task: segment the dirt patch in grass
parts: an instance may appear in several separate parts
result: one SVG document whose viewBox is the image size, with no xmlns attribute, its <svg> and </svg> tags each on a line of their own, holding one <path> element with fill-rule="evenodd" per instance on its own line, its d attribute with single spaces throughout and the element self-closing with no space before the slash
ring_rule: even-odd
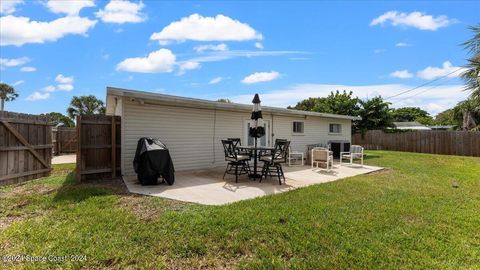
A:
<svg viewBox="0 0 480 270">
<path fill-rule="evenodd" d="M 116 194 L 122 195 L 129 194 L 129 192 L 126 186 L 121 178 L 116 178 L 114 179 L 109 179 L 89 180 L 84 182 L 78 183 L 76 184 L 78 185 L 82 185 L 100 188 L 106 188 L 111 190 Z"/>
<path fill-rule="evenodd" d="M 14 189 L 8 192 L 0 192 L 0 197 L 8 198 L 22 196 L 43 195 L 49 194 L 56 191 L 59 187 L 54 187 L 42 185 L 23 185 L 15 187 L 14 188 Z"/>
<path fill-rule="evenodd" d="M 14 223 L 16 222 L 20 222 L 29 219 L 38 219 L 50 213 L 50 211 L 46 210 L 42 210 L 44 211 L 38 211 L 29 213 L 13 214 L 6 215 L 5 217 L 0 218 L 0 231 L 2 231 L 6 229 Z"/>
<path fill-rule="evenodd" d="M 226 258 L 221 256 L 213 257 L 209 256 L 195 257 L 183 259 L 174 258 L 170 257 L 164 259 L 168 270 L 169 269 L 227 269 L 231 269 L 235 268 L 241 260 L 250 257 L 246 255 L 231 257 Z"/>
<path fill-rule="evenodd" d="M 172 200 L 153 197 L 133 194 L 129 194 L 128 196 L 123 196 L 120 200 L 118 206 L 126 210 L 134 215 L 140 219 L 146 221 L 153 220 L 157 218 L 162 215 L 165 211 L 180 211 L 187 206 L 191 204 L 189 203 Z"/>
</svg>

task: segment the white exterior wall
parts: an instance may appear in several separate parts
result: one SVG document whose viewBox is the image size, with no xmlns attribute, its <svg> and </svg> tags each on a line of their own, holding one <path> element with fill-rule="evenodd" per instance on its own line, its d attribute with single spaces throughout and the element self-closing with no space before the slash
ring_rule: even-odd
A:
<svg viewBox="0 0 480 270">
<path fill-rule="evenodd" d="M 328 118 L 314 117 L 310 116 L 306 119 L 304 117 L 273 116 L 273 128 L 274 138 L 279 138 L 291 140 L 291 147 L 293 151 L 301 151 L 306 153 L 307 149 L 307 145 L 320 143 L 325 144 L 330 140 L 347 140 L 351 141 L 351 120 Z M 293 120 L 304 122 L 304 134 L 293 134 Z M 340 124 L 342 125 L 340 134 L 329 134 L 329 123 L 336 124 Z"/>
<path fill-rule="evenodd" d="M 134 175 L 133 164 L 137 141 L 141 137 L 157 137 L 163 141 L 169 149 L 176 170 L 206 168 L 225 164 L 223 148 L 220 140 L 231 137 L 240 137 L 245 144 L 245 123 L 250 117 L 250 112 L 239 112 L 209 109 L 201 109 L 160 105 L 144 104 L 131 101 L 127 98 L 123 98 L 122 109 L 122 174 L 127 175 Z M 302 117 L 281 116 L 264 113 L 264 120 L 270 120 L 271 134 L 275 135 L 269 139 L 272 145 L 276 138 L 290 139 L 293 150 L 306 152 L 306 144 L 326 143 L 328 140 L 337 139 L 351 140 L 351 120 L 322 118 L 310 116 L 306 119 Z M 292 135 L 292 120 L 304 121 L 304 135 Z M 342 134 L 334 135 L 328 133 L 330 123 L 342 124 Z"/>
<path fill-rule="evenodd" d="M 142 104 L 124 99 L 124 104 L 122 120 L 122 130 L 124 135 L 122 139 L 122 173 L 125 175 L 134 175 L 133 164 L 137 142 L 140 137 L 156 137 L 161 139 L 169 149 L 176 170 L 202 168 L 211 166 L 213 161 L 213 127 L 214 111 L 198 109 L 166 106 Z"/>
</svg>

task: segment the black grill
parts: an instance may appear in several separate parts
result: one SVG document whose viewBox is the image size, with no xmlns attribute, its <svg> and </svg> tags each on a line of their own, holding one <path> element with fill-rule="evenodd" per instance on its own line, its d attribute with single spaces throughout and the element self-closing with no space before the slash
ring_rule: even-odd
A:
<svg viewBox="0 0 480 270">
<path fill-rule="evenodd" d="M 158 178 L 162 176 L 162 181 L 172 185 L 175 180 L 173 163 L 167 147 L 159 139 L 142 137 L 138 140 L 136 152 L 133 165 L 139 181 L 143 185 L 154 185 L 158 183 Z"/>
</svg>

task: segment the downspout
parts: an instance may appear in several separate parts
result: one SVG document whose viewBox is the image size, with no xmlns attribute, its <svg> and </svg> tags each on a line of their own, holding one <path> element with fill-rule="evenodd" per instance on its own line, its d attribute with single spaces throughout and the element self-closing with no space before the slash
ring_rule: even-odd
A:
<svg viewBox="0 0 480 270">
<path fill-rule="evenodd" d="M 216 157 L 215 152 L 216 152 L 215 145 L 216 127 L 216 118 L 217 110 L 215 107 L 214 111 L 214 115 L 213 130 L 212 147 L 213 145 L 213 159 L 212 164 L 215 164 Z"/>
<path fill-rule="evenodd" d="M 274 142 L 274 135 L 275 137 L 274 130 L 274 114 L 272 113 L 271 129 L 271 139 L 269 143 L 270 143 L 270 146 L 274 145 L 271 143 Z"/>
</svg>

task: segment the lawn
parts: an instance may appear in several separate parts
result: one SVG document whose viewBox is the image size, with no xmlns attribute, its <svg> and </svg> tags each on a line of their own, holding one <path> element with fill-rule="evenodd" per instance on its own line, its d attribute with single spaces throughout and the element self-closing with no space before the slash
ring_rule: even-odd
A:
<svg viewBox="0 0 480 270">
<path fill-rule="evenodd" d="M 76 267 L 125 269 L 130 268 L 207 269 L 340 269 L 480 269 L 480 158 L 379 151 L 368 151 L 366 163 L 386 167 L 385 171 L 299 189 L 289 192 L 221 206 L 205 206 L 152 197 L 129 195 L 119 181 L 103 181 L 79 184 L 75 182 L 72 165 L 56 166 L 52 176 L 22 185 L 0 188 L 0 268 L 72 268 Z M 4 256 L 18 254 L 41 256 L 56 255 L 78 255 L 81 262 L 72 262 L 69 257 L 65 262 L 14 263 L 3 262 Z"/>
</svg>

